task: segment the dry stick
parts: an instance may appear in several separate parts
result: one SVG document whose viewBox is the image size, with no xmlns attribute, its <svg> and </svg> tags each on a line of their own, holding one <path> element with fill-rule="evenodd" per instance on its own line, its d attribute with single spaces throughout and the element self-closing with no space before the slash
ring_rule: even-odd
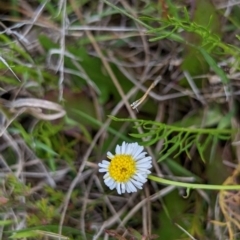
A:
<svg viewBox="0 0 240 240">
<path fill-rule="evenodd" d="M 90 90 L 90 94 L 93 99 L 93 104 L 95 108 L 96 112 L 97 119 L 101 122 L 102 122 L 102 116 L 100 110 L 101 108 L 99 102 L 97 98 L 97 95 L 100 95 L 101 93 L 99 89 L 96 84 L 92 81 L 84 69 L 79 62 L 78 62 L 74 59 L 72 59 L 72 63 L 76 66 L 77 69 L 82 72 L 85 76 L 86 81 L 89 86 Z"/>
<path fill-rule="evenodd" d="M 31 19 L 30 21 L 23 21 L 22 25 L 25 25 L 24 31 L 21 35 L 17 32 L 16 31 L 12 31 L 11 28 L 7 28 L 3 23 L 0 23 L 4 28 L 6 33 L 12 35 L 20 45 L 28 54 L 29 58 L 31 62 L 37 70 L 39 78 L 42 80 L 43 80 L 42 74 L 40 70 L 36 64 L 34 59 L 32 57 L 25 45 L 22 42 L 23 40 L 28 42 L 25 38 L 25 37 L 30 31 L 37 21 L 44 8 L 48 1 L 44 2 L 46 3 L 42 3 L 40 8 L 34 14 L 30 15 Z M 10 70 L 15 76 L 14 71 L 13 73 L 11 69 Z M 22 27 L 20 26 L 19 26 L 19 22 L 17 27 Z M 19 81 L 20 81 L 17 76 L 16 76 Z M 13 19 L 9 19 L 10 21 Z M 24 11 L 23 14 L 25 14 Z"/>
<path fill-rule="evenodd" d="M 111 214 L 113 215 L 111 216 L 117 216 L 117 213 L 111 202 L 109 197 L 107 196 L 109 195 L 104 195 L 104 190 L 102 185 L 98 177 L 95 174 L 94 178 L 96 185 L 100 191 L 103 195 L 104 203 L 108 206 L 108 210 L 109 209 Z M 121 222 L 120 216 L 118 219 L 115 220 L 118 221 L 120 224 Z M 85 211 L 85 209 L 81 210 L 84 211 Z"/>
<path fill-rule="evenodd" d="M 9 142 L 12 147 L 16 153 L 16 154 L 18 157 L 18 168 L 15 174 L 17 178 L 20 178 L 20 175 L 23 169 L 24 161 L 21 151 L 18 145 L 14 139 L 12 138 L 10 134 L 7 133 L 9 132 L 6 132 L 2 134 L 2 138 L 8 142 Z"/>
<path fill-rule="evenodd" d="M 164 188 L 158 192 L 150 196 L 149 199 L 146 198 L 133 207 L 127 214 L 122 221 L 122 224 L 117 227 L 119 227 L 124 226 L 127 222 L 132 216 L 135 213 L 143 206 L 148 202 L 146 201 L 154 201 L 166 195 L 170 192 L 174 190 L 177 187 L 173 186 L 169 186 Z"/>
<path fill-rule="evenodd" d="M 3 139 L 9 142 L 12 147 L 15 151 L 17 156 L 18 156 L 18 168 L 15 174 L 15 176 L 23 182 L 24 182 L 24 176 L 21 176 L 21 173 L 23 169 L 24 164 L 24 160 L 23 155 L 19 146 L 18 145 L 10 135 L 6 132 L 2 135 L 2 137 Z M 16 221 L 16 226 L 19 230 L 25 227 L 26 226 L 20 226 L 18 225 L 18 221 Z M 25 196 L 22 196 L 20 199 L 21 202 L 24 203 L 25 203 Z M 24 222 L 26 219 L 26 215 L 24 215 L 23 220 Z M 15 215 L 14 211 L 12 208 L 13 215 Z M 12 187 L 11 191 L 12 193 L 14 189 Z"/>
<path fill-rule="evenodd" d="M 126 99 L 125 94 L 122 89 L 122 88 L 117 79 L 110 66 L 102 52 L 99 47 L 91 32 L 87 30 L 85 31 L 87 36 L 91 42 L 94 48 L 101 60 L 108 73 L 117 89 L 120 95 L 124 102 L 124 103 L 132 118 L 136 118 L 135 114 L 132 112 L 127 100 Z M 72 6 L 74 6 L 75 12 L 81 22 L 82 19 L 82 16 L 76 5 L 75 0 L 70 0 Z"/>
<path fill-rule="evenodd" d="M 89 195 L 89 193 L 91 189 L 93 182 L 94 176 L 92 175 L 89 180 L 88 183 L 88 184 L 85 190 L 83 199 L 82 208 L 83 209 L 85 210 L 81 211 L 80 226 L 81 224 L 81 226 L 85 224 L 83 222 L 82 224 L 85 215 L 85 211 L 87 207 L 87 200 L 86 200 Z M 85 231 L 81 234 L 84 234 L 84 238 L 86 239 L 86 236 Z"/>
<path fill-rule="evenodd" d="M 124 214 L 125 212 L 126 214 L 127 209 L 127 205 L 125 205 L 114 215 L 112 215 L 112 217 L 103 223 L 97 234 L 93 237 L 93 240 L 95 240 L 99 239 L 99 237 L 107 227 L 108 229 L 110 225 L 111 226 L 116 222 L 119 217 L 120 216 Z M 133 194 L 135 195 L 131 195 L 131 197 L 129 199 L 130 202 L 137 194 Z"/>
<path fill-rule="evenodd" d="M 72 192 L 78 181 L 85 166 L 87 159 L 91 152 L 98 139 L 105 130 L 105 129 L 108 125 L 110 122 L 110 120 L 107 120 L 95 137 L 92 142 L 86 153 L 81 166 L 80 167 L 77 175 L 71 184 L 68 192 L 64 202 L 64 208 L 61 217 L 59 229 L 59 233 L 60 235 L 62 231 L 62 227 L 66 213 L 67 208 L 70 198 Z M 127 98 L 124 93 L 119 83 L 110 66 L 106 60 L 95 40 L 92 34 L 87 30 L 85 31 L 87 36 L 90 40 L 94 48 L 98 55 L 101 59 L 103 64 L 112 80 L 120 94 L 124 104 L 129 112 L 130 116 L 135 119 L 136 119 L 134 112 L 132 112 L 127 100 Z M 75 11 L 75 12 L 81 22 L 82 16 L 76 4 L 75 0 L 70 0 L 70 3 Z M 85 226 L 81 226 L 82 233 L 85 235 Z"/>
<path fill-rule="evenodd" d="M 65 45 L 65 31 L 66 29 L 65 22 L 67 18 L 66 11 L 66 1 L 67 0 L 63 1 L 62 17 L 61 22 L 62 20 L 61 36 L 60 43 L 61 51 L 60 58 L 58 63 L 58 67 L 60 71 L 60 75 L 58 83 L 59 89 L 59 98 L 58 96 L 59 101 L 62 101 L 63 95 L 63 91 L 64 73 L 64 63 Z"/>
<path fill-rule="evenodd" d="M 118 219 L 120 220 L 120 224 L 119 225 L 125 230 L 124 224 L 122 224 L 120 217 L 122 214 L 126 213 L 128 205 L 127 202 L 116 214 L 112 214 L 112 218 L 111 216 L 108 220 L 104 221 L 100 228 L 98 232 L 93 238 L 93 240 L 95 240 L 99 239 L 99 237 L 106 228 L 110 228 L 111 227 L 116 223 Z M 128 202 L 131 203 L 134 201 L 137 196 L 137 193 L 133 193 L 128 199 Z"/>
<path fill-rule="evenodd" d="M 119 27 L 117 26 L 113 27 L 95 26 L 87 26 L 81 25 L 83 26 L 73 26 L 68 28 L 69 31 L 81 31 L 86 30 L 93 31 L 97 31 L 104 32 L 102 31 L 113 32 L 139 32 L 139 28 L 123 27 Z M 147 32 L 145 28 L 141 28 L 140 31 L 145 34 Z"/>
<path fill-rule="evenodd" d="M 41 3 L 40 7 L 38 7 L 36 11 L 33 12 L 35 13 L 33 13 L 29 22 L 29 24 L 26 24 L 25 28 L 24 29 L 23 36 L 26 36 L 32 29 L 42 13 L 43 13 L 45 7 L 49 1 L 50 0 L 47 0 L 43 3 Z M 19 40 L 21 40 L 20 38 Z M 30 12 L 30 9 L 29 10 Z"/>
<path fill-rule="evenodd" d="M 158 101 L 164 101 L 177 98 L 186 96 L 195 97 L 194 93 L 193 92 L 189 90 L 186 90 L 181 92 L 164 95 L 160 95 L 150 91 L 149 94 L 152 98 Z M 142 91 L 145 92 L 147 91 L 147 87 L 146 89 L 145 86 L 143 86 L 137 81 L 126 71 L 124 69 L 118 61 L 112 57 L 111 56 L 111 61 L 118 66 L 119 70 L 136 86 Z M 161 80 L 161 76 L 160 76 L 154 81 L 157 81 L 157 79 Z M 175 89 L 179 91 L 181 90 L 177 89 Z"/>
<path fill-rule="evenodd" d="M 142 207 L 142 224 L 143 234 L 144 232 L 145 236 L 148 231 L 148 210 L 150 209 L 147 209 L 147 204 L 149 202 L 149 199 L 147 198 L 144 199 L 148 199 L 148 201 L 146 201 L 146 205 L 145 203 Z M 142 195 L 142 200 L 144 200 L 143 196 Z"/>
<path fill-rule="evenodd" d="M 61 11 L 64 7 L 63 8 L 64 2 L 67 0 L 60 0 L 58 3 L 58 11 L 56 15 L 57 18 L 60 14 L 61 12 Z"/>
<path fill-rule="evenodd" d="M 137 81 L 134 78 L 131 74 L 126 71 L 125 70 L 122 66 L 120 66 L 118 61 L 112 57 L 111 56 L 111 60 L 117 65 L 119 69 L 123 74 L 125 76 L 133 83 L 136 87 L 144 92 L 148 91 L 146 90 L 148 89 L 143 86 Z M 165 96 L 166 98 L 167 99 L 163 99 L 164 97 L 161 99 L 157 98 L 160 97 L 156 94 L 152 92 L 149 92 L 149 96 L 150 96 L 154 99 L 160 101 L 161 101 L 168 99 L 170 99 L 174 96 L 170 95 Z M 153 161 L 153 166 L 156 171 L 157 174 L 161 174 L 161 172 L 159 168 L 159 166 L 156 161 Z M 146 147 L 147 150 L 152 157 L 153 155 L 153 153 L 150 147 Z M 162 79 L 160 75 L 155 81 L 160 81 Z"/>
<path fill-rule="evenodd" d="M 135 114 L 132 111 L 129 105 L 125 95 L 119 83 L 110 66 L 106 60 L 104 55 L 102 53 L 94 38 L 90 31 L 87 30 L 85 31 L 87 36 L 90 40 L 95 50 L 101 59 L 103 64 L 112 80 L 121 96 L 122 99 L 132 118 L 136 118 Z M 77 175 L 73 181 L 70 187 L 68 192 L 71 195 L 70 189 L 72 191 L 77 183 L 85 166 L 86 159 L 84 159 L 82 164 L 80 167 Z M 68 199 L 69 195 L 68 194 L 65 200 L 65 204 L 61 217 L 59 229 L 59 233 L 60 235 L 62 231 L 62 227 L 66 212 L 68 203 L 70 198 Z M 76 14 L 80 22 L 82 19 L 82 15 L 78 9 L 77 5 L 75 1 L 76 0 L 70 0 L 70 3 L 75 11 Z M 101 135 L 96 135 L 94 139 L 96 140 L 91 143 L 91 144 L 86 154 L 88 156 L 89 156 L 97 140 Z M 102 133 L 110 122 L 110 120 L 107 120 L 105 124 L 103 126 L 102 131 L 97 132 L 102 134 Z M 82 232 L 85 236 L 85 226 L 81 226 L 82 228 Z"/>
<path fill-rule="evenodd" d="M 91 153 L 96 143 L 101 136 L 109 125 L 111 121 L 111 119 L 107 119 L 105 123 L 103 125 L 99 130 L 93 139 L 92 142 L 83 157 L 82 163 L 78 171 L 77 175 L 72 182 L 69 188 L 67 193 L 62 207 L 63 207 L 60 223 L 59 230 L 59 234 L 61 234 L 63 222 L 64 221 L 68 205 L 73 190 L 81 177 L 82 172 Z M 115 115 L 123 106 L 124 105 L 123 100 L 119 102 L 113 110 L 112 109 L 111 115 Z M 126 95 L 126 99 L 129 99 L 137 90 L 137 88 L 133 89 L 129 91 L 130 92 Z M 102 233 L 101 231 L 100 235 Z"/>
<path fill-rule="evenodd" d="M 219 1 L 219 4 L 216 0 L 216 8 L 218 9 L 222 9 L 230 7 L 232 7 L 239 4 L 239 1 Z"/>
<path fill-rule="evenodd" d="M 147 213 L 147 225 L 148 223 L 147 227 L 148 231 L 147 232 L 150 237 L 152 233 L 152 213 L 151 209 L 150 196 L 149 188 L 147 187 L 145 187 L 145 193 L 147 201 L 146 203 Z"/>
<path fill-rule="evenodd" d="M 117 65 L 119 69 L 125 77 L 126 76 L 136 87 L 144 92 L 148 91 L 146 90 L 148 89 L 141 85 L 142 82 L 140 83 L 134 79 L 134 77 L 124 69 L 118 61 L 112 57 L 110 59 Z M 169 95 L 164 97 L 168 97 L 165 99 L 156 99 L 156 97 L 160 97 L 158 95 L 153 92 L 149 92 L 149 96 L 150 96 L 154 99 L 160 101 L 168 99 L 171 99 L 171 96 Z M 156 171 L 157 174 L 161 174 L 161 172 L 159 168 L 159 166 L 156 161 L 153 161 L 153 166 Z M 153 153 L 150 147 L 146 147 L 147 150 L 152 157 L 153 155 Z M 160 75 L 155 81 L 160 81 L 162 79 Z"/>
<path fill-rule="evenodd" d="M 156 85 L 161 79 L 158 79 L 154 81 L 150 86 L 142 97 L 134 102 L 130 105 L 132 108 L 132 109 L 136 109 L 138 111 L 137 107 L 145 100 L 149 93 Z"/>
<path fill-rule="evenodd" d="M 96 143 L 101 136 L 109 125 L 111 121 L 111 119 L 107 119 L 107 120 L 99 130 L 92 141 L 91 145 L 90 145 L 85 154 L 83 158 L 82 163 L 78 171 L 77 175 L 72 182 L 66 195 L 65 200 L 63 204 L 63 209 L 60 222 L 59 230 L 59 234 L 61 234 L 63 222 L 65 218 L 67 207 L 70 200 L 71 195 L 73 190 L 81 177 L 82 172 L 89 157 Z M 120 101 L 116 106 L 111 113 L 111 115 L 115 115 L 124 104 L 123 101 Z M 135 89 L 133 89 L 126 95 L 126 99 L 128 99 L 137 91 L 136 87 Z"/>
<path fill-rule="evenodd" d="M 97 141 L 101 136 L 111 121 L 109 118 L 104 124 L 102 127 L 95 136 L 85 154 L 83 158 L 81 166 L 79 168 L 77 175 L 73 180 L 69 188 L 64 201 L 64 204 L 61 216 L 59 228 L 59 234 L 63 233 L 62 232 L 62 228 L 66 213 L 67 209 L 71 196 L 72 192 L 77 184 L 80 178 L 81 178 L 82 172 L 84 168 L 88 158 L 90 155 Z M 118 111 L 119 106 L 118 104 L 114 110 L 116 110 Z"/>
<path fill-rule="evenodd" d="M 144 52 L 145 52 L 145 60 L 144 58 L 145 65 L 144 70 L 141 77 L 140 82 L 142 82 L 142 80 L 146 79 L 146 77 L 147 73 L 150 68 L 150 63 L 149 65 L 150 60 L 150 56 L 148 43 L 145 36 L 145 32 L 143 32 L 141 31 L 142 27 L 141 24 L 139 27 L 139 25 L 135 20 L 135 23 L 139 31 L 140 36 L 142 40 Z M 134 16 L 136 20 L 138 17 L 135 11 L 131 7 L 128 3 L 128 1 L 122 0 L 120 0 L 124 8 L 130 12 L 132 16 Z"/>
<path fill-rule="evenodd" d="M 33 165 L 38 165 L 38 172 L 42 172 L 46 173 L 47 184 L 51 186 L 52 187 L 56 186 L 56 184 L 53 178 L 48 172 L 48 171 L 45 167 L 45 166 L 41 160 L 42 159 L 38 159 L 30 148 L 30 147 L 26 145 L 26 143 L 22 140 L 20 139 L 15 142 L 18 143 L 20 149 L 24 152 L 26 156 L 32 156 L 30 157 L 34 159 L 32 160 L 27 161 L 29 162 L 25 162 L 23 167 L 29 166 L 29 167 Z M 14 164 L 11 168 L 14 170 Z M 22 171 L 21 175 L 23 175 L 24 176 Z"/>
<path fill-rule="evenodd" d="M 103 202 L 107 205 L 109 210 L 112 215 L 113 216 L 117 216 L 117 218 L 113 218 L 119 223 L 121 223 L 121 218 L 120 220 L 119 212 L 116 212 L 116 211 L 108 197 L 108 195 L 103 195 Z M 87 201 L 85 201 L 89 195 L 90 191 L 86 191 L 84 195 L 84 201 L 81 212 L 81 219 L 84 219 L 85 213 L 86 215 Z M 100 190 L 101 193 L 105 193 L 104 192 L 102 185 L 100 183 L 99 179 L 95 174 L 94 176 L 96 184 Z M 107 219 L 102 226 L 101 229 L 104 229 L 103 225 L 107 222 L 109 223 L 109 221 Z M 97 166 L 94 166 L 94 168 L 97 168 Z M 123 211 L 121 210 L 120 210 L 121 212 Z M 113 219 L 110 220 L 113 221 Z M 126 203 L 125 206 L 126 208 Z M 120 132 L 122 132 L 121 130 Z"/>
</svg>

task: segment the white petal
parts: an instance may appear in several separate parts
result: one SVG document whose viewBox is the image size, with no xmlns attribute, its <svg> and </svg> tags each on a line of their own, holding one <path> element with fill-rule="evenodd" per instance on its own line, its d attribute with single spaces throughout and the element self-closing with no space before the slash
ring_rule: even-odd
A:
<svg viewBox="0 0 240 240">
<path fill-rule="evenodd" d="M 108 172 L 108 169 L 104 168 L 100 168 L 99 171 L 100 172 Z"/>
<path fill-rule="evenodd" d="M 109 183 L 109 182 L 115 181 L 111 177 L 107 177 L 107 176 L 105 178 L 104 180 L 105 183 Z M 106 174 L 107 175 L 107 174 Z"/>
<path fill-rule="evenodd" d="M 142 152 L 144 148 L 141 146 L 140 145 L 134 154 L 133 157 L 136 159 L 141 152 Z"/>
<path fill-rule="evenodd" d="M 129 145 L 129 149 L 130 147 L 129 154 L 132 155 L 133 158 L 134 153 L 138 148 L 138 144 L 136 143 L 132 143 L 130 144 Z"/>
<path fill-rule="evenodd" d="M 146 182 L 147 180 L 147 174 L 145 172 L 141 174 L 139 173 L 137 173 L 138 176 L 141 180 L 142 181 Z M 146 169 L 146 171 L 147 171 L 147 170 Z"/>
<path fill-rule="evenodd" d="M 138 150 L 140 146 L 139 147 L 138 143 L 132 143 L 133 153 L 132 151 L 133 154 Z"/>
<path fill-rule="evenodd" d="M 104 167 L 102 168 L 107 167 L 108 167 L 110 163 L 111 162 L 109 162 L 105 160 L 103 160 L 101 164 L 100 162 L 98 165 L 100 167 Z"/>
<path fill-rule="evenodd" d="M 105 179 L 110 177 L 109 172 L 108 172 L 102 177 Z"/>
<path fill-rule="evenodd" d="M 127 182 L 125 186 L 126 186 L 126 191 L 127 193 L 131 193 L 131 188 L 130 190 L 129 186 Z"/>
<path fill-rule="evenodd" d="M 137 166 L 137 172 L 140 172 L 149 171 L 150 168 L 152 168 L 152 165 L 151 164 L 147 166 Z"/>
<path fill-rule="evenodd" d="M 141 150 L 141 145 L 140 147 L 137 143 L 133 143 L 133 148 L 132 155 L 134 156 L 139 150 L 140 148 Z"/>
<path fill-rule="evenodd" d="M 136 150 L 136 144 L 134 143 L 130 143 L 132 144 L 129 144 L 131 149 L 130 153 L 133 157 L 133 155 Z"/>
<path fill-rule="evenodd" d="M 128 191 L 127 192 L 129 193 L 138 191 L 137 190 L 136 188 L 130 181 L 126 183 L 128 187 L 127 189 Z"/>
<path fill-rule="evenodd" d="M 131 147 L 130 144 L 127 143 L 126 145 L 125 154 L 129 155 L 131 151 Z"/>
<path fill-rule="evenodd" d="M 107 182 L 106 180 L 104 181 L 107 186 L 112 190 L 117 187 L 115 186 L 117 185 L 115 181 L 114 180 L 110 178 L 110 181 Z"/>
<path fill-rule="evenodd" d="M 131 193 L 132 191 L 131 187 L 130 187 L 129 183 L 126 183 L 126 189 L 127 193 Z"/>
<path fill-rule="evenodd" d="M 138 181 L 145 183 L 147 181 L 145 177 L 142 175 L 137 173 L 133 176 L 133 180 L 134 178 L 137 182 Z"/>
<path fill-rule="evenodd" d="M 152 162 L 147 162 L 145 163 L 141 163 L 140 162 L 139 167 L 140 169 L 143 165 L 144 167 L 145 168 L 151 168 L 152 166 Z M 137 165 L 137 164 L 136 163 L 136 165 Z M 144 164 L 145 164 L 145 165 L 144 166 Z"/>
<path fill-rule="evenodd" d="M 126 150 L 126 154 L 127 154 L 131 155 L 132 153 L 132 143 L 129 143 Z"/>
<path fill-rule="evenodd" d="M 136 158 L 135 157 L 136 161 L 143 159 L 141 158 L 145 158 L 145 155 L 148 153 L 145 152 L 140 153 Z"/>
<path fill-rule="evenodd" d="M 147 165 L 149 166 L 137 166 L 137 172 L 141 173 L 146 172 L 150 171 L 148 170 L 152 168 L 152 165 Z"/>
<path fill-rule="evenodd" d="M 121 183 L 117 183 L 117 190 L 118 194 L 122 195 L 121 194 Z"/>
<path fill-rule="evenodd" d="M 146 157 L 136 160 L 137 163 L 146 162 L 152 162 L 152 157 Z"/>
<path fill-rule="evenodd" d="M 143 174 L 150 174 L 151 172 L 149 169 L 151 168 L 142 167 L 138 167 L 137 170 L 136 174 L 137 173 L 138 173 L 142 175 Z"/>
<path fill-rule="evenodd" d="M 151 165 L 151 161 L 150 163 L 146 162 L 148 163 L 139 163 L 137 162 L 135 166 L 136 166 L 137 169 L 145 168 L 146 170 L 147 166 L 152 166 Z M 151 167 L 149 167 L 149 168 L 150 168 Z"/>
<path fill-rule="evenodd" d="M 123 193 L 125 193 L 126 187 L 125 183 L 121 183 L 122 194 Z"/>
<path fill-rule="evenodd" d="M 104 163 L 108 165 L 109 165 L 110 162 L 107 160 L 103 160 L 102 163 Z"/>
<path fill-rule="evenodd" d="M 121 149 L 119 145 L 117 145 L 115 150 L 116 154 L 121 154 Z"/>
<path fill-rule="evenodd" d="M 127 143 L 123 142 L 121 148 L 121 154 L 125 154 L 126 148 L 126 144 Z"/>
<path fill-rule="evenodd" d="M 110 160 L 111 159 L 115 156 L 110 152 L 108 150 L 107 155 L 107 156 Z"/>
<path fill-rule="evenodd" d="M 140 174 L 143 176 L 146 176 L 147 179 L 147 175 L 148 175 L 152 172 L 149 170 L 143 169 L 139 169 L 138 172 Z"/>
<path fill-rule="evenodd" d="M 113 186 L 110 186 L 111 191 L 112 190 L 116 188 L 117 184 L 115 181 L 114 181 L 112 185 Z"/>
<path fill-rule="evenodd" d="M 148 166 L 152 165 L 152 162 L 150 161 L 146 161 L 148 162 L 140 161 L 142 162 L 138 162 L 137 161 L 136 166 Z"/>
<path fill-rule="evenodd" d="M 143 184 L 143 183 L 140 182 L 133 179 L 130 180 L 136 187 L 141 189 Z"/>
<path fill-rule="evenodd" d="M 111 178 L 106 178 L 104 181 L 107 186 L 111 189 L 115 188 L 114 187 L 114 180 Z"/>
</svg>

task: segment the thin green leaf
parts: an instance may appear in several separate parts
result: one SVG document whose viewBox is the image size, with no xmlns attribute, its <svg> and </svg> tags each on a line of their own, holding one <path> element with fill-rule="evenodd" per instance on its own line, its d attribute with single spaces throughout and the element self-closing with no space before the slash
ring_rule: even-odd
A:
<svg viewBox="0 0 240 240">
<path fill-rule="evenodd" d="M 217 75 L 219 75 L 223 84 L 228 84 L 229 82 L 229 80 L 224 71 L 218 66 L 216 62 L 203 48 L 199 48 L 199 50 L 209 65 L 214 71 Z"/>
</svg>

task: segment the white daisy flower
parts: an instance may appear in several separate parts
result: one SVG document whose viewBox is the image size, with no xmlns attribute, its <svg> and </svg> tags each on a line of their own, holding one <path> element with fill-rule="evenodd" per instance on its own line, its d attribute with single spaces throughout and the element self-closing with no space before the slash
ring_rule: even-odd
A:
<svg viewBox="0 0 240 240">
<path fill-rule="evenodd" d="M 110 162 L 105 160 L 98 164 L 100 168 L 99 167 L 99 172 L 106 172 L 103 178 L 106 185 L 112 190 L 116 188 L 119 194 L 127 192 L 129 193 L 137 191 L 137 188 L 142 190 L 142 186 L 147 180 L 147 175 L 151 173 L 149 170 L 152 166 L 152 157 L 148 156 L 144 156 L 148 153 L 143 152 L 143 147 L 135 143 L 127 143 L 123 142 L 121 146 L 117 145 L 115 150 L 116 154 L 114 156 L 111 152 L 107 152 L 107 158 L 111 160 Z"/>
</svg>

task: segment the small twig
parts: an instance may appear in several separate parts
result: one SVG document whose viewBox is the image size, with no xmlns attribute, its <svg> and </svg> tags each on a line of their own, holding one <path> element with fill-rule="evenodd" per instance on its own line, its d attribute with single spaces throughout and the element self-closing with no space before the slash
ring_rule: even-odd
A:
<svg viewBox="0 0 240 240">
<path fill-rule="evenodd" d="M 130 105 L 132 109 L 136 109 L 138 111 L 137 107 L 145 100 L 149 93 L 157 84 L 161 79 L 158 79 L 154 81 L 150 86 L 142 97 L 134 102 Z"/>
</svg>

